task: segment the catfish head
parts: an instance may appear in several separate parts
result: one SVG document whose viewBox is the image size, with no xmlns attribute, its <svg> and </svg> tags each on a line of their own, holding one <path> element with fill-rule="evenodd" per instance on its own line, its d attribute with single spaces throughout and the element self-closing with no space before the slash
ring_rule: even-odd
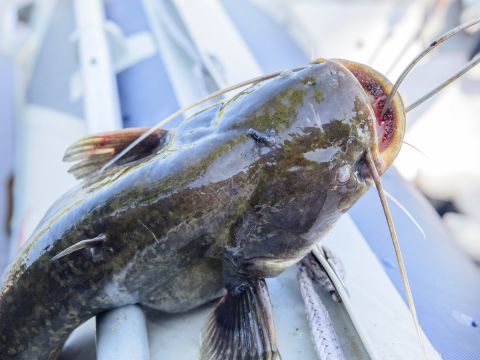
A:
<svg viewBox="0 0 480 360">
<path fill-rule="evenodd" d="M 392 85 L 380 74 L 367 66 L 344 60 L 330 60 L 318 59 L 306 68 L 287 75 L 289 79 L 285 81 L 285 91 L 278 91 L 275 96 L 281 96 L 274 103 L 285 108 L 280 115 L 277 109 L 259 109 L 245 122 L 252 127 L 249 131 L 256 141 L 262 155 L 262 178 L 250 202 L 250 208 L 239 219 L 232 229 L 231 239 L 226 251 L 228 257 L 238 270 L 256 277 L 271 277 L 303 258 L 313 245 L 327 233 L 344 212 L 350 208 L 372 183 L 366 156 L 370 154 L 380 175 L 391 165 L 401 147 L 405 126 L 405 117 L 401 98 L 397 93 L 389 109 L 381 116 L 382 109 Z M 265 118 L 275 118 L 277 126 L 265 127 Z"/>
</svg>

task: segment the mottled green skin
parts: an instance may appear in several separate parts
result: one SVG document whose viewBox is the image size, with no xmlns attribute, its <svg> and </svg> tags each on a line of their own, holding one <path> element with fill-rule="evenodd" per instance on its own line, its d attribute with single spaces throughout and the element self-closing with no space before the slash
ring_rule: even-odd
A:
<svg viewBox="0 0 480 360">
<path fill-rule="evenodd" d="M 347 69 L 336 63 L 328 61 L 290 75 L 281 76 L 248 89 L 227 103 L 213 106 L 197 114 L 170 133 L 166 146 L 156 155 L 91 177 L 65 195 L 51 208 L 21 253 L 4 276 L 0 289 L 0 359 L 54 359 L 69 333 L 87 319 L 104 310 L 126 304 L 137 303 L 166 312 L 182 312 L 218 297 L 234 275 L 257 277 L 275 276 L 286 267 L 303 257 L 311 247 L 357 199 L 367 189 L 367 183 L 356 173 L 345 185 L 338 182 L 336 173 L 340 166 L 348 164 L 355 171 L 358 167 L 365 150 L 374 143 L 371 127 L 374 119 L 363 90 Z M 107 241 L 97 248 L 80 250 L 52 262 L 52 257 L 78 241 L 95 237 L 104 233 Z M 249 133 L 250 129 L 267 134 L 268 142 L 254 140 Z"/>
</svg>

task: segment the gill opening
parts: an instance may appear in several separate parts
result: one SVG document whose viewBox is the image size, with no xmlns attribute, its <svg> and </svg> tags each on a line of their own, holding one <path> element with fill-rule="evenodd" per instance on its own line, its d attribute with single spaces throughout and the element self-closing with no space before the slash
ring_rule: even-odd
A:
<svg viewBox="0 0 480 360">
<path fill-rule="evenodd" d="M 398 239 L 391 214 L 380 177 L 373 158 L 371 149 L 368 149 L 365 155 L 365 160 L 375 184 L 386 219 L 389 230 L 395 253 L 401 276 L 403 286 L 405 291 L 408 307 L 414 323 L 415 328 L 425 360 L 427 359 L 427 355 L 420 326 L 418 320 L 414 302 L 406 270 Z"/>
<path fill-rule="evenodd" d="M 451 30 L 442 35 L 435 40 L 412 60 L 401 74 L 395 83 L 386 101 L 382 110 L 381 117 L 383 117 L 390 106 L 393 98 L 402 82 L 408 74 L 419 61 L 439 45 L 458 33 L 467 29 L 475 25 L 480 23 L 480 17 L 470 21 L 462 24 Z M 447 86 L 450 82 L 444 86 Z M 426 100 L 425 98 L 422 102 Z"/>
</svg>

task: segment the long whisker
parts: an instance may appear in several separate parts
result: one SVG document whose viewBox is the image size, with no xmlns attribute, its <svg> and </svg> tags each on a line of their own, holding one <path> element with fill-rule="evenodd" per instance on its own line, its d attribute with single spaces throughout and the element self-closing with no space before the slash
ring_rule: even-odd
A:
<svg viewBox="0 0 480 360">
<path fill-rule="evenodd" d="M 386 101 L 381 114 L 381 119 L 383 117 L 390 106 L 394 95 L 395 95 L 400 85 L 411 70 L 418 62 L 436 47 L 456 34 L 468 28 L 480 23 L 480 17 L 460 25 L 444 34 L 434 41 L 425 49 L 421 53 L 415 57 L 401 74 L 395 83 Z"/>
<path fill-rule="evenodd" d="M 422 155 L 427 159 L 429 159 L 429 157 L 421 150 L 416 146 L 404 140 L 403 139 L 402 143 L 412 148 L 418 152 Z"/>
<path fill-rule="evenodd" d="M 201 104 L 232 91 L 255 83 L 273 78 L 281 74 L 286 70 L 282 70 L 259 76 L 233 85 L 215 92 L 180 109 L 155 125 L 136 139 L 103 166 L 98 172 L 102 172 L 120 159 L 127 153 L 150 135 L 156 130 L 164 126 L 189 110 Z M 294 72 L 304 69 L 305 66 L 288 69 Z"/>
<path fill-rule="evenodd" d="M 409 211 L 402 205 L 398 199 L 397 199 L 391 194 L 388 191 L 384 190 L 385 196 L 390 200 L 404 212 L 407 217 L 408 217 L 421 233 L 423 238 L 426 239 L 426 235 L 424 230 Z"/>
<path fill-rule="evenodd" d="M 389 230 L 394 248 L 401 275 L 402 281 L 406 296 L 409 309 L 415 325 L 416 330 L 425 359 L 427 359 L 426 351 L 420 327 L 417 316 L 412 294 L 410 286 L 398 239 L 391 214 L 389 209 L 388 204 L 382 184 L 372 156 L 371 150 L 369 149 L 366 154 L 366 162 L 369 168 L 380 198 L 381 204 L 384 211 Z"/>
<path fill-rule="evenodd" d="M 445 88 L 474 67 L 480 63 L 480 56 L 473 59 L 461 70 L 447 80 L 413 103 L 406 107 L 405 112 L 407 113 L 426 101 L 440 91 Z"/>
</svg>

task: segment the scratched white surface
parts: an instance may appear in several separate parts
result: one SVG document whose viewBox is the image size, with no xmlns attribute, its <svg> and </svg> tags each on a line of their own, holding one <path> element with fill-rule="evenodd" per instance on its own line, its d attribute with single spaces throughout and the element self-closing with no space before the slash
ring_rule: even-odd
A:
<svg viewBox="0 0 480 360">
<path fill-rule="evenodd" d="M 343 216 L 329 234 L 320 244 L 326 246 L 336 254 L 342 262 L 346 273 L 346 277 L 343 283 L 349 294 L 342 294 L 339 283 L 334 282 L 355 325 L 369 353 L 373 359 L 387 359 L 392 360 L 423 359 L 422 351 L 408 307 L 401 297 L 388 277 L 378 259 L 369 246 L 367 242 L 349 216 Z M 428 360 L 436 360 L 441 358 L 429 341 L 427 337 L 423 335 Z"/>
</svg>

